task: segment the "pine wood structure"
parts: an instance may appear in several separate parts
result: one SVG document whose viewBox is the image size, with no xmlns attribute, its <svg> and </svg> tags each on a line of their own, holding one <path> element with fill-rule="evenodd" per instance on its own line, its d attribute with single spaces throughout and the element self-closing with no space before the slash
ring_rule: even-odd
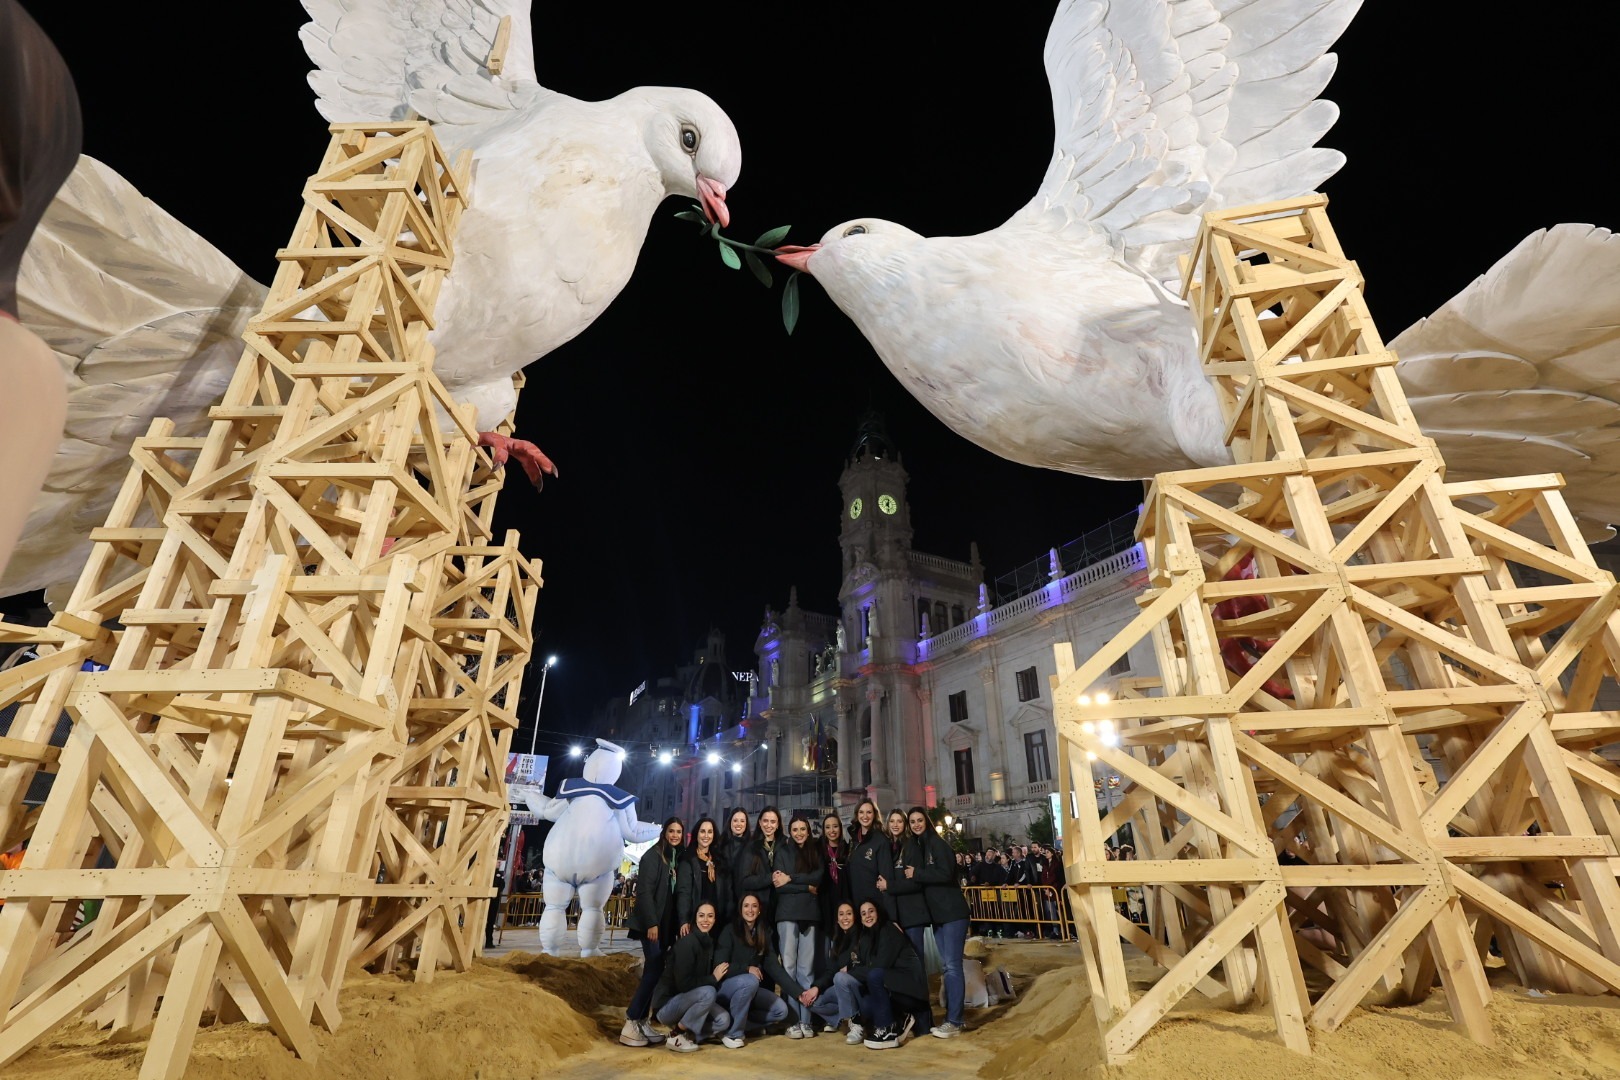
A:
<svg viewBox="0 0 1620 1080">
<path fill-rule="evenodd" d="M 467 195 L 468 161 L 449 162 L 424 122 L 386 125 L 336 125 L 261 313 L 250 322 L 236 375 L 203 437 L 178 439 L 161 419 L 135 446 L 126 483 L 65 610 L 44 630 L 0 624 L 5 639 L 40 641 L 41 658 L 0 675 L 0 703 L 23 703 L 10 735 L 0 742 L 0 839 L 33 838 L 21 869 L 0 876 L 0 1065 L 24 1052 L 57 1024 L 84 1014 L 120 1027 L 153 1027 L 142 1078 L 181 1076 L 202 1016 L 265 1022 L 300 1056 L 314 1051 L 313 1025 L 333 1030 L 346 966 L 414 958 L 417 979 L 445 964 L 465 969 L 478 945 L 506 812 L 504 770 L 539 578 L 510 533 L 497 541 L 490 525 L 502 477 L 478 446 L 478 434 L 434 374 L 429 331 Z M 38 768 L 56 771 L 49 798 L 34 820 L 23 816 L 22 793 Z M 99 915 L 75 932 L 75 918 L 83 901 L 100 901 Z M 49 739 L 65 709 L 72 732 L 59 752 Z"/>
<path fill-rule="evenodd" d="M 1418 428 L 1363 299 L 1357 266 L 1345 257 L 1318 197 L 1209 215 L 1185 270 L 1185 292 L 1199 320 L 1203 363 L 1223 403 L 1235 465 L 1157 475 L 1138 531 L 1149 557 L 1150 585 L 1135 621 L 1076 670 L 1069 648 L 1060 645 L 1055 685 L 1067 867 L 1096 1016 L 1110 1061 L 1122 1059 L 1187 992 L 1268 1004 L 1283 1043 L 1308 1053 L 1309 1029 L 1334 1030 L 1369 993 L 1413 1001 L 1440 984 L 1455 1022 L 1478 1042 L 1490 1043 L 1484 957 L 1493 938 L 1520 981 L 1546 990 L 1620 991 L 1620 773 L 1595 751 L 1618 738 L 1620 714 L 1597 705 L 1620 665 L 1620 588 L 1593 560 L 1550 474 L 1448 483 L 1442 456 Z M 1163 678 L 1109 683 L 1108 667 L 1141 639 L 1151 638 Z M 1096 761 L 1125 779 L 1120 805 L 1100 821 L 1084 784 Z M 1125 978 L 1121 934 L 1165 970 L 1149 991 L 1135 997 Z M 1145 885 L 1151 926 L 1139 931 L 1114 910 L 1110 886 Z M 1139 861 L 1105 861 L 1104 838 L 1131 823 Z M 1419 742 L 1445 765 L 1440 783 Z"/>
</svg>

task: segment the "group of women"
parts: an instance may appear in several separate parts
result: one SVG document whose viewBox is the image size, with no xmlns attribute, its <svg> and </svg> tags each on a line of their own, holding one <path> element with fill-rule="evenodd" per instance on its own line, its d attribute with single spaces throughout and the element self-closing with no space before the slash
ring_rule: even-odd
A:
<svg viewBox="0 0 1620 1080">
<path fill-rule="evenodd" d="M 628 933 L 641 942 L 645 965 L 619 1040 L 630 1047 L 663 1044 L 678 1052 L 695 1051 L 704 1040 L 718 1038 L 726 1048 L 742 1048 L 748 1035 L 787 1021 L 786 1035 L 795 1040 L 845 1028 L 846 1042 L 880 1050 L 901 1046 L 917 1033 L 949 1039 L 963 1031 L 963 952 L 970 913 L 954 878 L 955 856 L 920 806 L 882 818 L 874 802 L 862 801 L 848 830 L 836 815 L 826 815 L 817 834 L 804 819 L 794 819 L 783 834 L 781 813 L 773 806 L 760 811 L 752 826 L 741 808 L 730 813 L 723 836 L 711 818 L 701 818 L 688 835 L 680 818 L 666 820 L 660 839 L 642 858 Z M 947 1014 L 944 1024 L 933 1024 L 925 965 L 925 932 L 931 927 L 940 954 Z M 667 1038 L 652 1027 L 653 1018 L 671 1028 Z"/>
</svg>

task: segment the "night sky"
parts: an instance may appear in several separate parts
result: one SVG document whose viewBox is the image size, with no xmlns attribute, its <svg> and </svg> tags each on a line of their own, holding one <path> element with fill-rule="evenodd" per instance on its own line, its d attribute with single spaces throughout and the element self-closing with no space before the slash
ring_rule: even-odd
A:
<svg viewBox="0 0 1620 1080">
<path fill-rule="evenodd" d="M 537 650 L 561 657 L 548 685 L 543 729 L 579 728 L 594 705 L 682 662 L 712 625 L 727 632 L 733 667 L 747 667 L 764 606 L 784 607 L 791 584 L 810 610 L 836 610 L 840 471 L 863 412 L 880 409 L 907 465 L 917 548 L 961 559 L 976 539 L 992 577 L 1135 507 L 1141 486 L 1085 480 L 1007 463 L 957 437 L 914 402 L 812 281 L 802 280 L 803 318 L 791 340 L 781 330 L 777 293 L 724 266 L 670 200 L 655 219 L 634 280 L 593 328 L 531 368 L 519 424 L 561 467 L 542 495 L 510 486 L 501 513 L 545 565 Z M 886 216 L 926 234 L 972 233 L 998 226 L 1033 194 L 1051 153 L 1052 121 L 1040 52 L 1053 4 L 992 4 L 963 19 L 934 4 L 688 5 L 632 15 L 612 4 L 538 4 L 535 68 L 543 85 L 583 98 L 605 98 L 636 84 L 686 85 L 709 93 L 733 117 L 746 151 L 729 233 L 743 240 L 785 223 L 802 244 L 852 216 Z M 1619 224 L 1612 167 L 1614 52 L 1620 13 L 1613 5 L 1541 4 L 1499 19 L 1472 2 L 1370 3 L 1337 45 L 1341 69 L 1326 93 L 1344 112 L 1323 143 L 1346 152 L 1350 164 L 1326 185 L 1337 233 L 1367 275 L 1371 307 L 1387 339 L 1436 307 L 1532 230 L 1562 221 Z M 296 217 L 298 191 L 326 143 L 296 31 L 306 17 L 297 3 L 99 5 L 23 0 L 60 47 L 78 81 L 91 152 L 264 281 Z"/>
</svg>

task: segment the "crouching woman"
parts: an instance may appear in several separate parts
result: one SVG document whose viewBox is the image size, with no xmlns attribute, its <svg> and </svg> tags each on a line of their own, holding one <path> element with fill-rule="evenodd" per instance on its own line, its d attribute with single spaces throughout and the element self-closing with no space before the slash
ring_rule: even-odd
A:
<svg viewBox="0 0 1620 1080">
<path fill-rule="evenodd" d="M 849 971 L 858 928 L 853 906 L 848 900 L 837 905 L 830 945 L 829 958 L 824 970 L 813 985 L 800 995 L 799 1002 L 809 1006 L 814 1014 L 822 1019 L 828 1031 L 836 1031 L 846 1020 L 850 1023 L 845 1043 L 855 1044 L 863 1042 L 863 986 Z"/>
<path fill-rule="evenodd" d="M 719 986 L 717 1000 L 729 1013 L 729 1027 L 721 1041 L 727 1048 L 737 1049 L 745 1046 L 745 1030 L 760 1030 L 767 1025 L 779 1023 L 788 1017 L 788 1005 L 782 998 L 764 987 L 774 982 L 797 996 L 803 991 L 778 961 L 771 946 L 769 929 L 764 919 L 763 900 L 753 893 L 744 893 L 739 902 L 739 909 L 734 921 L 719 932 L 715 954 L 716 963 L 728 965 L 728 972 Z"/>
<path fill-rule="evenodd" d="M 918 1014 L 923 1017 L 924 1031 L 932 1024 L 927 998 L 927 982 L 923 960 L 905 934 L 897 925 L 882 918 L 873 902 L 865 901 L 860 910 L 861 929 L 855 936 L 849 959 L 849 973 L 865 988 L 864 1015 L 870 1026 L 863 1038 L 864 1046 L 875 1049 L 895 1048 L 908 1042 L 916 1031 Z"/>
<path fill-rule="evenodd" d="M 673 1027 L 665 1045 L 677 1052 L 695 1052 L 700 1042 L 726 1029 L 731 1022 L 728 1013 L 716 1000 L 720 981 L 726 976 L 729 965 L 723 961 L 717 962 L 712 934 L 716 919 L 715 904 L 706 901 L 699 905 L 694 916 L 694 928 L 674 945 L 664 969 L 664 982 L 655 998 L 669 994 L 656 1011 L 658 1021 Z"/>
</svg>

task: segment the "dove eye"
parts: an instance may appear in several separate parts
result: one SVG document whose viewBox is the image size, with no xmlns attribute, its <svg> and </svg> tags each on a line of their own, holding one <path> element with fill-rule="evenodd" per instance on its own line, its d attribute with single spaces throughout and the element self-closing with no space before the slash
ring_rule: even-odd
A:
<svg viewBox="0 0 1620 1080">
<path fill-rule="evenodd" d="M 846 229 L 843 235 L 846 237 L 860 234 L 864 234 L 868 232 L 867 228 L 863 225 L 853 225 Z"/>
<path fill-rule="evenodd" d="M 683 126 L 681 133 L 681 142 L 686 151 L 690 153 L 695 152 L 699 144 L 699 135 L 695 128 L 688 126 Z"/>
</svg>

